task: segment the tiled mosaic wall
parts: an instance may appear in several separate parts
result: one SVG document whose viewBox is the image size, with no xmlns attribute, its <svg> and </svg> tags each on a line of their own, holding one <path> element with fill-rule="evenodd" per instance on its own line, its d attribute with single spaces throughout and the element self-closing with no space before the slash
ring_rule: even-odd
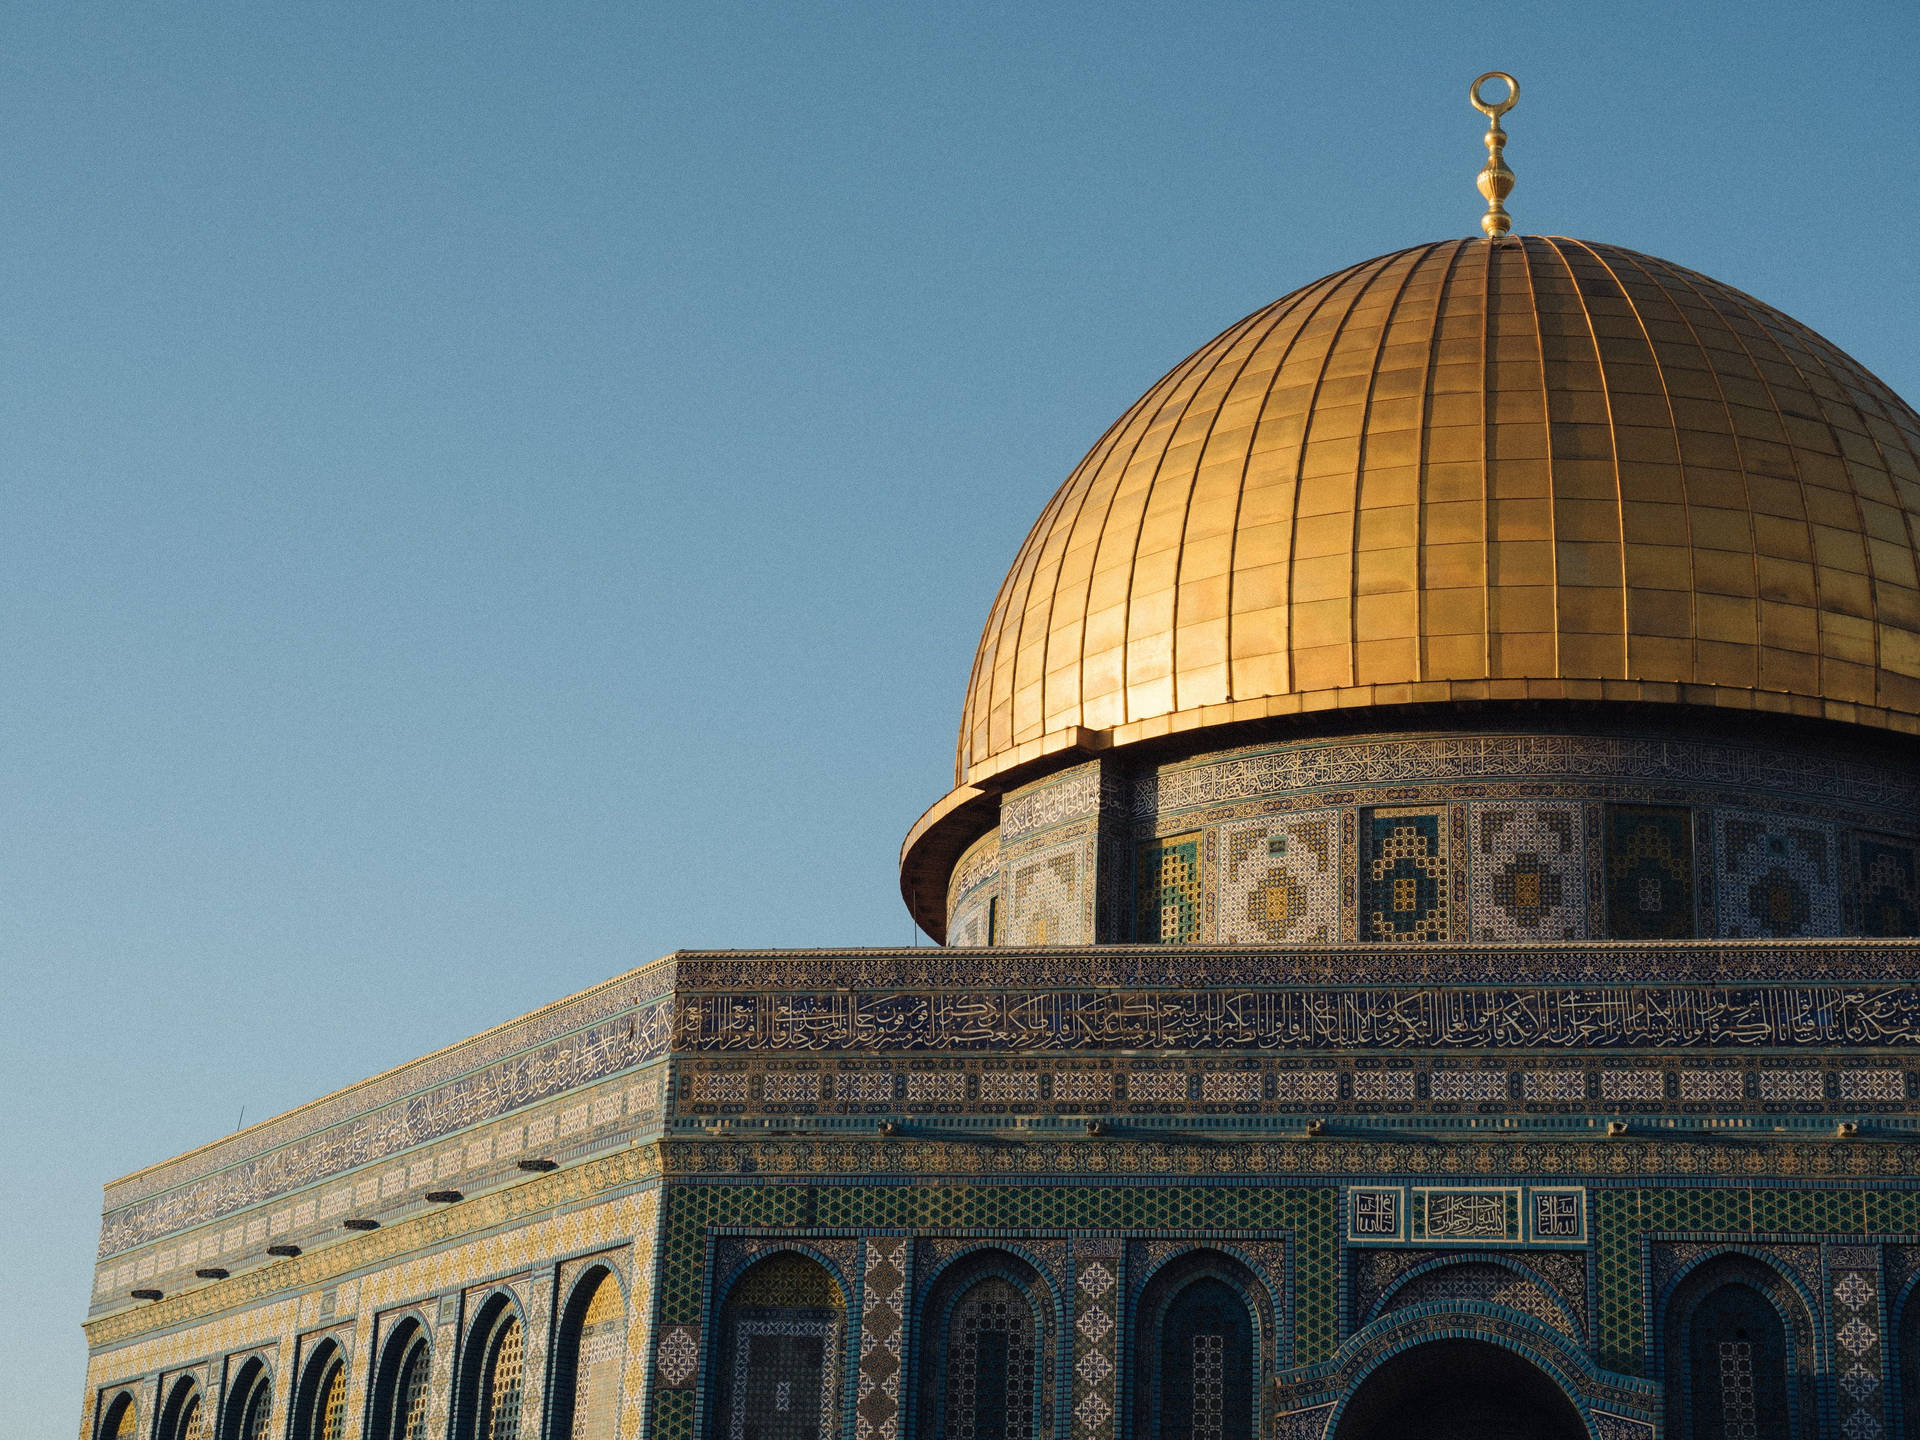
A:
<svg viewBox="0 0 1920 1440">
<path fill-rule="evenodd" d="M 1022 945 L 1127 941 L 1277 945 L 1380 941 L 1755 938 L 1920 934 L 1920 771 L 1793 748 L 1738 747 L 1698 739 L 1500 733 L 1332 741 L 1232 752 L 1130 771 L 1121 756 L 1087 763 L 1009 793 L 1001 825 L 962 856 L 949 893 L 949 943 Z"/>
</svg>

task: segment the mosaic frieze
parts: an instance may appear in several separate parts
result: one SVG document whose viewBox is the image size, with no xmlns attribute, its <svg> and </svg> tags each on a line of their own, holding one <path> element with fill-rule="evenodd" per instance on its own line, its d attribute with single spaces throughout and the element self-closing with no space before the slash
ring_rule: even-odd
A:
<svg viewBox="0 0 1920 1440">
<path fill-rule="evenodd" d="M 1196 947 L 1111 947 L 956 954 L 942 949 L 834 952 L 681 952 L 681 997 L 827 989 L 894 990 L 908 984 L 928 990 L 1091 985 L 1118 989 L 1312 985 L 1330 976 L 1363 972 L 1368 983 L 1607 983 L 1646 981 L 1737 984 L 1787 981 L 1920 980 L 1920 945 L 1890 941 L 1811 940 L 1797 943 L 1568 944 L 1551 946 L 1483 948 L 1470 945 L 1404 947 L 1298 946 L 1253 954 Z"/>
<path fill-rule="evenodd" d="M 257 1125 L 178 1159 L 158 1164 L 106 1185 L 105 1208 L 110 1212 L 194 1178 L 207 1175 L 378 1110 L 402 1099 L 431 1111 L 446 1097 L 472 1088 L 468 1081 L 494 1075 L 489 1067 L 510 1056 L 538 1071 L 551 1067 L 556 1051 L 547 1043 L 566 1036 L 567 1048 L 613 1028 L 594 1024 L 613 1016 L 618 1027 L 651 1031 L 657 1023 L 654 1002 L 669 994 L 674 984 L 675 968 L 671 958 L 644 966 L 452 1046 Z M 503 1087 L 503 1096 L 512 1097 L 515 1087 L 502 1076 L 479 1083 Z M 443 1082 L 456 1077 L 460 1083 L 443 1088 Z"/>
<path fill-rule="evenodd" d="M 1540 941 L 1584 938 L 1588 933 L 1586 808 L 1576 803 L 1497 801 L 1470 805 L 1470 908 L 1472 937 L 1479 941 Z"/>
<path fill-rule="evenodd" d="M 1319 742 L 1206 757 L 1136 778 L 1132 808 L 1137 816 L 1156 816 L 1287 792 L 1374 785 L 1405 785 L 1507 779 L 1617 782 L 1634 785 L 1702 785 L 1876 808 L 1898 816 L 1920 813 L 1920 782 L 1898 769 L 1836 756 L 1829 750 L 1805 750 L 1779 745 L 1737 745 L 1670 736 L 1618 736 L 1498 733 L 1376 738 Z"/>
<path fill-rule="evenodd" d="M 360 1116 L 329 1131 L 233 1166 L 201 1182 L 110 1211 L 103 1217 L 100 1254 L 110 1254 L 158 1236 L 258 1205 L 279 1195 L 378 1160 L 665 1055 L 672 1009 L 664 1003 L 608 1021 L 372 1114 Z"/>
<path fill-rule="evenodd" d="M 483 1183 L 514 1172 L 521 1155 L 623 1144 L 659 1124 L 665 1071 L 658 1067 L 596 1086 L 581 1087 L 511 1119 L 465 1131 L 453 1139 L 407 1152 L 383 1169 L 365 1167 L 348 1178 L 283 1197 L 281 1202 L 227 1212 L 218 1193 L 227 1177 L 215 1176 L 178 1197 L 177 1211 L 190 1212 L 195 1204 L 221 1216 L 213 1225 L 162 1232 L 166 1241 L 148 1241 L 149 1249 L 111 1252 L 122 1258 L 99 1268 L 95 1293 L 106 1297 L 134 1284 L 215 1263 L 230 1269 L 246 1258 L 258 1258 L 266 1244 L 302 1243 L 336 1233 L 346 1215 L 392 1217 L 420 1207 L 425 1191 Z M 138 1233 L 124 1226 L 113 1232 L 116 1239 Z"/>
<path fill-rule="evenodd" d="M 1920 845 L 1883 836 L 1860 836 L 1857 842 L 1857 912 L 1860 934 L 1889 937 L 1920 935 Z"/>
<path fill-rule="evenodd" d="M 1740 938 L 1788 938 L 1839 933 L 1841 927 L 1837 837 L 1833 826 L 1749 812 L 1723 811 L 1714 815 L 1718 932 L 1724 936 Z"/>
<path fill-rule="evenodd" d="M 1106 804 L 1117 803 L 1120 795 L 1119 783 L 1110 768 L 1094 760 L 1011 793 L 1002 799 L 1000 827 L 1004 842 L 1010 843 L 1066 823 L 1094 816 Z"/>
<path fill-rule="evenodd" d="M 1682 807 L 1616 805 L 1607 807 L 1604 863 L 1607 934 L 1616 939 L 1677 939 L 1695 933 L 1692 816 Z"/>
<path fill-rule="evenodd" d="M 974 947 L 994 944 L 1005 938 L 998 933 L 1000 899 L 999 870 L 999 835 L 995 830 L 970 847 L 955 867 L 949 885 L 947 945 Z"/>
<path fill-rule="evenodd" d="M 1448 937 L 1450 918 L 1449 870 L 1447 858 L 1447 818 L 1445 812 L 1376 808 L 1363 817 L 1359 912 L 1359 938 L 1370 941 L 1415 942 L 1445 941 Z"/>
<path fill-rule="evenodd" d="M 1650 985 L 1324 988 L 1112 992 L 1081 990 L 736 995 L 687 997 L 676 1047 L 693 1054 L 744 1051 L 1060 1051 L 1084 1049 L 1269 1050 L 1550 1048 L 1555 1049 L 1844 1046 L 1885 1048 L 1920 1045 L 1920 988 L 1902 983 L 1854 986 L 1788 985 L 1743 987 Z"/>
<path fill-rule="evenodd" d="M 1340 941 L 1340 818 L 1337 811 L 1254 820 L 1221 827 L 1217 842 L 1216 939 L 1223 943 L 1322 944 Z"/>
</svg>

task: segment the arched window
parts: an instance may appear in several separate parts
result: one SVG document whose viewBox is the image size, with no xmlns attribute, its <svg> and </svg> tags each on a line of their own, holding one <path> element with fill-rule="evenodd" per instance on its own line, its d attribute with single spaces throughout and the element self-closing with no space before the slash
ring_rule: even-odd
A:
<svg viewBox="0 0 1920 1440">
<path fill-rule="evenodd" d="M 731 1287 L 721 1312 L 720 1395 L 713 1440 L 832 1440 L 840 1431 L 837 1395 L 846 1306 L 839 1285 L 823 1266 L 805 1255 L 784 1251 L 753 1264 Z"/>
<path fill-rule="evenodd" d="M 305 1366 L 294 1400 L 293 1440 L 343 1440 L 347 1418 L 345 1356 L 337 1344 L 328 1339 L 317 1346 Z"/>
<path fill-rule="evenodd" d="M 128 1391 L 121 1391 L 106 1400 L 102 1410 L 102 1418 L 97 1433 L 100 1440 L 135 1440 L 138 1430 L 138 1408 L 133 1394 Z"/>
<path fill-rule="evenodd" d="M 1051 1349 L 1043 1282 L 1025 1262 L 1004 1252 L 990 1252 L 971 1258 L 937 1283 L 928 1298 L 921 1359 L 921 1414 L 932 1421 L 924 1431 L 938 1440 L 1037 1440 L 1046 1406 L 1047 1357 Z"/>
<path fill-rule="evenodd" d="M 426 1440 L 428 1385 L 431 1369 L 431 1347 L 421 1324 L 410 1318 L 396 1326 L 383 1347 L 380 1364 L 376 1373 L 372 1431 L 373 1440 Z"/>
<path fill-rule="evenodd" d="M 1731 1281 L 1706 1292 L 1691 1310 L 1686 1326 L 1692 1440 L 1788 1440 L 1789 1425 L 1786 1331 L 1778 1312 L 1767 1297 L 1745 1281 Z"/>
<path fill-rule="evenodd" d="M 1249 1299 L 1257 1282 L 1246 1268 L 1224 1254 L 1205 1250 L 1175 1260 L 1153 1277 L 1142 1293 L 1136 1317 L 1136 1433 L 1148 1440 L 1254 1440 L 1258 1328 Z"/>
<path fill-rule="evenodd" d="M 615 1440 L 621 1388 L 621 1367 L 625 1352 L 626 1308 L 618 1280 L 605 1268 L 595 1267 L 574 1288 L 562 1313 L 556 1362 L 552 1435 L 555 1440 Z"/>
<path fill-rule="evenodd" d="M 211 1417 L 196 1382 L 189 1377 L 182 1379 L 174 1386 L 162 1411 L 159 1434 L 160 1440 L 211 1440 L 212 1428 Z"/>
<path fill-rule="evenodd" d="M 263 1362 L 256 1358 L 247 1361 L 237 1373 L 229 1393 L 226 1410 L 225 1440 L 268 1440 L 272 1406 L 272 1377 Z"/>
<path fill-rule="evenodd" d="M 459 1436 L 464 1440 L 520 1440 L 525 1372 L 525 1330 L 517 1311 L 505 1294 L 496 1294 L 482 1306 L 471 1330 L 462 1372 Z"/>
</svg>

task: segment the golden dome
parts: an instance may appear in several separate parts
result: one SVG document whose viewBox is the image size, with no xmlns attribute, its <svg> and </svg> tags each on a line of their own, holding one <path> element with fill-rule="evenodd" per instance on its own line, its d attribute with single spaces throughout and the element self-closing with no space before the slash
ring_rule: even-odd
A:
<svg viewBox="0 0 1920 1440">
<path fill-rule="evenodd" d="M 1233 326 L 1172 370 L 1108 430 L 1046 506 L 996 597 L 974 661 L 959 740 L 955 781 L 962 791 L 1056 751 L 1097 750 L 1211 725 L 1339 707 L 1511 698 L 1660 701 L 1809 715 L 1920 733 L 1919 416 L 1864 368 L 1797 321 L 1705 276 L 1630 250 L 1555 237 L 1440 242 L 1367 261 L 1290 294 Z"/>
</svg>

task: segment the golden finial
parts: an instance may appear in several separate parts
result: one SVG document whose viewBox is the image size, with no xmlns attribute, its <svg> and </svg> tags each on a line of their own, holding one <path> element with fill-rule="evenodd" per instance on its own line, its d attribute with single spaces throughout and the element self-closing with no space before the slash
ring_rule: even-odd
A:
<svg viewBox="0 0 1920 1440">
<path fill-rule="evenodd" d="M 1489 118 L 1489 128 L 1484 138 L 1489 159 L 1477 177 L 1477 187 L 1488 203 L 1488 208 L 1481 221 L 1481 228 L 1491 240 L 1499 240 L 1510 231 L 1512 221 L 1503 203 L 1514 187 L 1515 177 L 1504 161 L 1503 149 L 1507 138 L 1499 119 L 1516 104 L 1519 94 L 1519 84 L 1510 74 L 1495 71 L 1483 74 L 1470 86 L 1470 104 Z M 1508 89 L 1504 99 L 1492 102 L 1482 97 L 1482 89 L 1490 79 L 1504 81 Z"/>
</svg>

